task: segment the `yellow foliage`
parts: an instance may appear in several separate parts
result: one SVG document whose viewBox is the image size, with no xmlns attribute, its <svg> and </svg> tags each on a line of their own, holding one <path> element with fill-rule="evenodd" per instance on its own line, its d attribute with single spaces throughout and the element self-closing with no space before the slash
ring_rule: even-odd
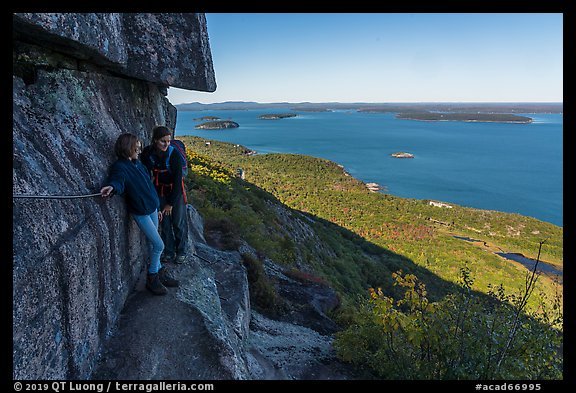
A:
<svg viewBox="0 0 576 393">
<path fill-rule="evenodd" d="M 217 182 L 224 184 L 230 184 L 232 175 L 228 169 L 207 157 L 194 152 L 187 151 L 187 156 L 191 171 L 198 175 L 208 177 Z"/>
</svg>

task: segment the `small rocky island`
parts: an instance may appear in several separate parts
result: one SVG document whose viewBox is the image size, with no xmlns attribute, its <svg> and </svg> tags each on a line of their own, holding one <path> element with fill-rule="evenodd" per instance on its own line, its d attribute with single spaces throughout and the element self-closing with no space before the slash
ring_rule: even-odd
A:
<svg viewBox="0 0 576 393">
<path fill-rule="evenodd" d="M 511 123 L 519 123 L 521 124 L 532 123 L 532 118 L 524 116 L 520 116 L 511 114 L 495 113 L 444 113 L 423 111 L 425 112 L 412 112 L 398 113 L 395 118 L 409 120 L 432 121 L 453 121 L 476 122 L 488 122 Z"/>
<path fill-rule="evenodd" d="M 414 155 L 410 153 L 404 152 L 397 152 L 390 154 L 392 157 L 399 158 L 414 158 Z"/>
<path fill-rule="evenodd" d="M 192 120 L 199 121 L 213 121 L 220 120 L 220 118 L 215 116 L 203 116 L 205 117 L 195 118 Z"/>
<path fill-rule="evenodd" d="M 271 120 L 281 119 L 286 118 L 296 117 L 298 115 L 294 113 L 288 113 L 286 114 L 265 114 L 258 116 L 258 119 Z"/>
<path fill-rule="evenodd" d="M 238 128 L 239 124 L 233 121 L 227 120 L 223 120 L 225 121 L 210 121 L 199 124 L 194 127 L 197 129 L 214 130 L 219 129 L 223 129 Z"/>
</svg>

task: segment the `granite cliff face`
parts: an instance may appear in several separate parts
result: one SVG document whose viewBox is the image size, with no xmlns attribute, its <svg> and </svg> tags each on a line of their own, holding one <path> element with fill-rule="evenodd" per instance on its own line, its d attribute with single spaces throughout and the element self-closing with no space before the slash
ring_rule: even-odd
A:
<svg viewBox="0 0 576 393">
<path fill-rule="evenodd" d="M 237 251 L 223 251 L 209 246 L 204 238 L 203 220 L 193 206 L 188 206 L 191 251 L 186 264 L 172 266 L 182 284 L 163 297 L 153 296 L 143 288 L 148 251 L 145 239 L 128 215 L 122 197 L 103 200 L 100 196 L 69 199 L 18 198 L 23 195 L 90 195 L 98 192 L 115 157 L 112 151 L 117 136 L 131 131 L 147 142 L 154 124 L 176 125 L 176 111 L 165 96 L 168 85 L 193 90 L 214 91 L 216 87 L 204 15 L 196 14 L 13 14 L 13 379 L 24 380 L 119 379 L 346 379 L 346 370 L 335 358 L 331 345 L 335 324 L 326 315 L 338 305 L 338 297 L 329 286 L 304 284 L 288 277 L 274 261 L 264 260 L 266 273 L 273 278 L 292 311 L 280 320 L 271 319 L 251 309 L 249 286 L 242 254 L 257 255 L 256 251 L 244 243 Z M 275 206 L 296 238 L 314 236 L 312 229 L 302 220 L 289 220 L 284 207 Z"/>
<path fill-rule="evenodd" d="M 130 131 L 148 142 L 152 127 L 158 124 L 175 125 L 176 111 L 165 96 L 167 86 L 214 92 L 216 87 L 204 15 L 199 14 L 13 14 L 13 195 L 79 195 L 97 193 L 114 158 L 112 147 L 119 134 Z M 133 221 L 129 220 L 121 197 L 105 202 L 98 197 L 77 199 L 13 199 L 13 378 L 18 379 L 84 379 L 90 376 L 103 341 L 114 326 L 127 297 L 137 280 L 146 259 L 145 240 Z"/>
</svg>

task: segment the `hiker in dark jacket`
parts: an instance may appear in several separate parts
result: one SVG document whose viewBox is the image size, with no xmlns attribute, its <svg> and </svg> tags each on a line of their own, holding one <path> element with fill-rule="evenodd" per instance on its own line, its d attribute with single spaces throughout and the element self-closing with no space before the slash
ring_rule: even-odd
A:
<svg viewBox="0 0 576 393">
<path fill-rule="evenodd" d="M 164 244 L 158 232 L 158 227 L 161 216 L 158 212 L 159 200 L 147 170 L 137 158 L 141 149 L 141 143 L 134 134 L 126 133 L 119 136 L 115 144 L 114 150 L 118 159 L 112 164 L 108 178 L 100 192 L 103 198 L 116 194 L 124 196 L 128 211 L 147 238 L 149 248 L 150 260 L 146 283 L 146 288 L 156 295 L 165 295 L 167 291 L 166 286 L 173 287 L 179 286 L 179 282 L 171 277 L 166 268 L 161 265 L 160 257 L 164 248 Z"/>
<path fill-rule="evenodd" d="M 144 148 L 141 157 L 142 162 L 151 173 L 153 183 L 160 201 L 160 209 L 162 217 L 160 234 L 165 245 L 164 253 L 161 258 L 162 262 L 184 263 L 186 259 L 187 249 L 188 226 L 186 212 L 187 201 L 184 185 L 183 168 L 186 164 L 181 155 L 176 151 L 177 147 L 171 145 L 172 133 L 168 127 L 162 126 L 157 126 L 153 128 L 152 143 Z"/>
</svg>

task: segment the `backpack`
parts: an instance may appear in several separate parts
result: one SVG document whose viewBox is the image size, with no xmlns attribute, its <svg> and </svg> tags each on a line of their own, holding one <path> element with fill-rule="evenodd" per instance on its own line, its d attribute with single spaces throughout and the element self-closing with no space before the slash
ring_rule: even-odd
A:
<svg viewBox="0 0 576 393">
<path fill-rule="evenodd" d="M 174 139 L 170 141 L 168 149 L 168 153 L 166 161 L 166 169 L 171 173 L 170 166 L 170 159 L 171 155 L 175 150 L 181 156 L 184 163 L 182 167 L 182 174 L 184 178 L 187 174 L 188 170 L 187 156 L 186 152 L 186 148 L 183 142 L 179 140 Z M 151 154 L 150 159 L 153 165 L 155 165 L 155 159 L 153 154 Z"/>
<path fill-rule="evenodd" d="M 179 140 L 172 139 L 168 148 L 168 152 L 166 162 L 166 170 L 153 169 L 154 181 L 155 186 L 160 186 L 161 196 L 165 195 L 164 194 L 164 187 L 168 186 L 171 191 L 172 185 L 167 185 L 159 183 L 159 173 L 166 171 L 171 172 L 170 167 L 170 158 L 172 153 L 177 152 L 176 154 L 180 154 L 184 163 L 182 167 L 182 187 L 184 198 L 185 203 L 187 203 L 187 199 L 184 184 L 184 178 L 186 177 L 188 170 L 188 165 L 186 152 L 186 148 L 183 142 Z M 154 154 L 150 154 L 150 159 L 154 167 L 155 165 L 155 161 Z"/>
<path fill-rule="evenodd" d="M 182 167 L 182 173 L 184 177 L 186 176 L 188 171 L 188 167 L 186 149 L 185 144 L 181 141 L 173 138 L 170 142 L 168 157 L 166 165 L 167 168 L 170 172 L 169 162 L 172 151 L 176 150 L 181 156 L 184 163 Z"/>
</svg>

